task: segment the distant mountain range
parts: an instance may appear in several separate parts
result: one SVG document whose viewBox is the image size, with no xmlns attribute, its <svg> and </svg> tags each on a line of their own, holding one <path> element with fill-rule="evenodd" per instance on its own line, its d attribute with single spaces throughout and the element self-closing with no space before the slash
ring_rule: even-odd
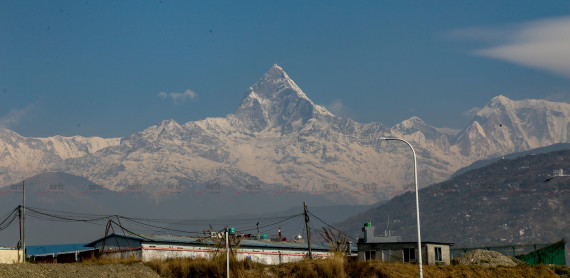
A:
<svg viewBox="0 0 570 278">
<path fill-rule="evenodd" d="M 313 103 L 280 66 L 274 65 L 263 77 L 248 90 L 242 102 L 234 113 L 221 118 L 212 118 L 180 124 L 173 120 L 167 120 L 124 138 L 70 137 L 27 138 L 9 130 L 0 130 L 0 185 L 6 186 L 44 171 L 55 171 L 84 177 L 96 184 L 115 191 L 135 189 L 150 193 L 176 188 L 192 191 L 212 190 L 245 191 L 253 189 L 270 192 L 299 191 L 322 195 L 338 203 L 371 203 L 391 197 L 392 192 L 405 189 L 413 180 L 413 168 L 410 151 L 400 142 L 379 141 L 378 137 L 398 137 L 410 141 L 417 150 L 420 187 L 447 179 L 457 170 L 479 160 L 569 141 L 570 104 L 535 100 L 514 101 L 502 96 L 495 97 L 477 113 L 465 130 L 432 127 L 415 116 L 391 128 L 379 123 L 359 123 L 352 120 L 335 116 L 324 107 Z"/>
<path fill-rule="evenodd" d="M 566 175 L 570 170 L 570 149 L 541 154 L 530 154 L 511 159 L 501 159 L 481 168 L 468 171 L 447 181 L 429 186 L 419 191 L 422 240 L 432 241 L 453 242 L 458 247 L 503 246 L 515 244 L 547 243 L 570 237 L 570 216 L 567 212 L 570 208 L 570 175 Z M 335 225 L 353 236 L 362 237 L 361 226 L 370 220 L 380 234 L 389 229 L 392 235 L 402 236 L 406 240 L 417 240 L 415 196 L 414 192 L 408 192 Z M 562 175 L 553 172 L 562 169 Z"/>
</svg>

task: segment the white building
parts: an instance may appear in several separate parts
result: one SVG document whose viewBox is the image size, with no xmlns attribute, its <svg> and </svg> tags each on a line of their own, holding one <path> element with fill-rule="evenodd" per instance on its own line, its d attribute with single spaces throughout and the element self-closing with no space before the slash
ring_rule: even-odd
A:
<svg viewBox="0 0 570 278">
<path fill-rule="evenodd" d="M 23 262 L 23 250 L 19 249 L 12 248 L 6 247 L 0 247 L 0 263 L 2 264 L 6 264 L 19 263 Z"/>
<path fill-rule="evenodd" d="M 366 223 L 362 229 L 364 233 L 364 237 L 358 241 L 357 245 L 358 253 L 358 257 L 359 261 L 378 260 L 385 262 L 403 262 L 416 263 L 418 258 L 417 241 L 402 241 L 400 237 L 394 236 L 378 236 L 374 235 L 374 227 L 370 223 Z M 436 264 L 446 265 L 450 265 L 450 249 L 451 243 L 434 242 L 426 241 L 422 241 L 421 251 L 422 253 L 422 264 L 431 265 L 438 265 Z"/>
<path fill-rule="evenodd" d="M 121 258 L 127 258 L 132 257 L 148 261 L 155 259 L 164 260 L 171 258 L 178 258 L 182 257 L 193 258 L 209 258 L 215 250 L 212 239 L 207 239 L 195 237 L 164 235 L 134 235 L 112 234 L 107 236 L 85 245 L 85 246 L 99 249 L 99 254 L 104 257 Z M 266 264 L 276 264 L 290 262 L 299 261 L 308 256 L 308 247 L 306 243 L 284 242 L 285 241 L 277 242 L 266 240 L 262 240 L 242 239 L 237 254 L 238 259 L 247 259 Z M 313 257 L 321 258 L 330 256 L 328 244 L 311 244 L 312 253 Z"/>
</svg>

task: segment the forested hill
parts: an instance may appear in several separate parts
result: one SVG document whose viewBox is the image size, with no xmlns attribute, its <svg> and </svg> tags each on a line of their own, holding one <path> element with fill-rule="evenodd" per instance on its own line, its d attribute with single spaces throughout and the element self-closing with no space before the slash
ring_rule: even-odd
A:
<svg viewBox="0 0 570 278">
<path fill-rule="evenodd" d="M 551 242 L 570 236 L 570 177 L 553 175 L 553 171 L 561 169 L 570 173 L 570 149 L 543 154 L 522 156 L 514 159 L 502 159 L 485 167 L 469 171 L 450 180 L 430 186 L 420 190 L 420 209 L 422 240 L 451 242 L 459 246 L 480 246 Z M 415 194 L 412 190 L 385 203 L 363 213 L 356 215 L 337 225 L 352 236 L 362 236 L 361 227 L 364 222 L 371 221 L 379 233 L 387 228 L 394 234 L 402 236 L 405 240 L 416 240 Z"/>
</svg>

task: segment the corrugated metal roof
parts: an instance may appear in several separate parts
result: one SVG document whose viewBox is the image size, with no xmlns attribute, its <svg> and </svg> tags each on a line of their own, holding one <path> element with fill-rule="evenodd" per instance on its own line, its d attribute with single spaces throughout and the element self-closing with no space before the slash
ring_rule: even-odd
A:
<svg viewBox="0 0 570 278">
<path fill-rule="evenodd" d="M 213 244 L 212 240 L 208 238 L 191 237 L 187 236 L 165 235 L 154 235 L 148 234 L 134 235 L 112 234 L 107 236 L 107 238 L 115 236 L 145 242 L 170 243 L 200 244 Z M 241 242 L 241 246 L 248 247 L 270 248 L 287 249 L 308 249 L 307 244 L 306 243 L 286 242 L 284 241 L 278 242 L 266 240 L 257 240 L 243 239 Z M 314 243 L 310 245 L 313 250 L 328 251 L 330 247 L 326 244 L 320 243 Z M 101 241 L 106 238 L 102 238 L 85 245 L 89 247 L 95 246 L 97 242 Z"/>
<path fill-rule="evenodd" d="M 88 247 L 84 244 L 61 244 L 57 245 L 46 245 L 28 246 L 26 247 L 27 255 L 35 255 L 52 254 L 67 253 L 71 252 L 89 250 L 93 249 L 92 247 Z"/>
</svg>

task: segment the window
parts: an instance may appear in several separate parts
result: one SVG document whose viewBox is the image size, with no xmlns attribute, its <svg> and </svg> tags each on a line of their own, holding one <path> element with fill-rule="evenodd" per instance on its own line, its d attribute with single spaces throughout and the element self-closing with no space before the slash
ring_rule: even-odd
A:
<svg viewBox="0 0 570 278">
<path fill-rule="evenodd" d="M 365 251 L 365 260 L 367 261 L 371 260 L 375 260 L 376 258 L 376 251 Z"/>
<path fill-rule="evenodd" d="M 443 262 L 442 252 L 442 248 L 440 247 L 434 247 L 435 255 L 435 261 L 438 262 Z"/>
<path fill-rule="evenodd" d="M 415 248 L 403 248 L 404 258 L 404 262 L 414 262 L 416 261 L 415 256 Z"/>
</svg>

